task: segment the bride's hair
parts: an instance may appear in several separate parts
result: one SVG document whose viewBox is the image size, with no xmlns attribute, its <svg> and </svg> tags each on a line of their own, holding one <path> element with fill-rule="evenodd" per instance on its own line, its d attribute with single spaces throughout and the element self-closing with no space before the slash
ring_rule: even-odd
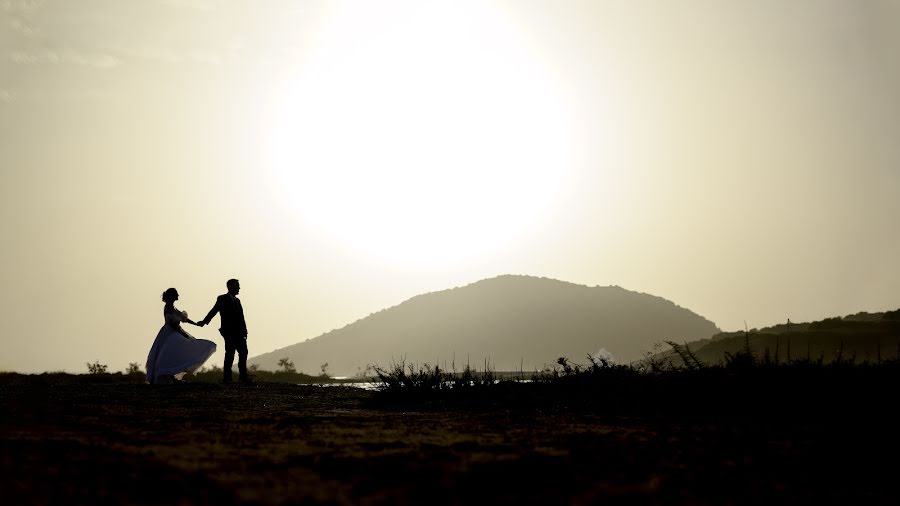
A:
<svg viewBox="0 0 900 506">
<path fill-rule="evenodd" d="M 174 301 L 177 294 L 177 290 L 174 288 L 168 288 L 162 295 L 162 301 L 168 303 L 168 302 L 172 302 Z"/>
</svg>

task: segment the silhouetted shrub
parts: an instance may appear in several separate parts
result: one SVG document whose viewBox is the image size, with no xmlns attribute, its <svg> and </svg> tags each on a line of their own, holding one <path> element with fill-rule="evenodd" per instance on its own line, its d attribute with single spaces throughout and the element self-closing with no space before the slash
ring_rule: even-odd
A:
<svg viewBox="0 0 900 506">
<path fill-rule="evenodd" d="M 297 372 L 294 364 L 288 357 L 284 357 L 278 360 L 278 365 L 281 369 L 281 371 L 286 373 Z"/>
<path fill-rule="evenodd" d="M 702 369 L 706 365 L 698 359 L 692 351 L 687 343 L 680 345 L 671 341 L 666 341 L 666 344 L 672 347 L 675 352 L 682 360 L 686 368 L 691 370 Z"/>
<path fill-rule="evenodd" d="M 95 361 L 94 363 L 86 363 L 87 367 L 90 374 L 95 375 L 103 374 L 107 373 L 108 369 L 107 365 L 99 363 L 99 361 Z"/>
</svg>

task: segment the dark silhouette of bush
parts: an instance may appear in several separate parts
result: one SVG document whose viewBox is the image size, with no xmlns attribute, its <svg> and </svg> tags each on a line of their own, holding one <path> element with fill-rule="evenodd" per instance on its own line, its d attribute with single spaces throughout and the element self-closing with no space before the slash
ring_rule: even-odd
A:
<svg viewBox="0 0 900 506">
<path fill-rule="evenodd" d="M 297 372 L 293 362 L 287 357 L 282 357 L 278 362 L 279 369 L 283 372 L 288 373 Z"/>
<path fill-rule="evenodd" d="M 98 375 L 107 373 L 108 369 L 107 365 L 99 363 L 99 361 L 95 361 L 94 363 L 86 363 L 90 375 Z"/>
<path fill-rule="evenodd" d="M 639 416 L 650 415 L 694 417 L 722 416 L 761 417 L 852 416 L 860 410 L 877 411 L 890 408 L 882 400 L 893 395 L 894 386 L 900 378 L 900 360 L 883 360 L 879 363 L 857 363 L 852 355 L 848 357 L 839 348 L 836 360 L 825 364 L 823 357 L 776 361 L 769 352 L 761 358 L 751 352 L 749 331 L 743 349 L 731 355 L 725 364 L 708 365 L 692 359 L 690 349 L 682 349 L 684 364 L 651 368 L 643 364 L 617 365 L 588 355 L 588 364 L 576 364 L 564 356 L 527 379 L 508 378 L 498 379 L 495 374 L 467 369 L 460 375 L 427 365 L 416 367 L 400 363 L 387 370 L 377 369 L 378 391 L 373 402 L 381 406 L 414 406 L 447 409 L 467 407 L 513 409 L 572 409 L 606 415 Z M 834 405 L 841 398 L 841 407 Z"/>
<path fill-rule="evenodd" d="M 666 344 L 668 344 L 682 360 L 685 366 L 689 369 L 700 369 L 706 366 L 704 363 L 700 361 L 692 351 L 687 343 L 682 344 L 678 344 L 672 341 L 666 341 Z"/>
</svg>

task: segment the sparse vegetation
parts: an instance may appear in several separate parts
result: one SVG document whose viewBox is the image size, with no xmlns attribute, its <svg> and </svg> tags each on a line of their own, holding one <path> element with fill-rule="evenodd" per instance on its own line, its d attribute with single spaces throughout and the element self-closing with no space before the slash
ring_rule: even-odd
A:
<svg viewBox="0 0 900 506">
<path fill-rule="evenodd" d="M 686 368 L 693 370 L 700 369 L 706 366 L 704 363 L 700 361 L 692 351 L 687 343 L 680 345 L 672 341 L 665 341 L 671 347 L 679 357 L 680 356 Z"/>
<path fill-rule="evenodd" d="M 716 384 L 722 379 L 706 370 L 625 376 L 621 392 L 611 380 L 622 368 L 566 362 L 553 364 L 561 379 L 547 384 L 501 382 L 422 399 L 456 399 L 460 401 L 373 406 L 373 397 L 384 403 L 383 395 L 351 388 L 323 388 L 269 383 L 229 388 L 211 383 L 167 386 L 104 384 L 88 374 L 24 378 L 0 373 L 0 411 L 0 432 L 8 459 L 7 480 L 17 485 L 4 490 L 7 505 L 56 503 L 62 490 L 68 503 L 234 504 L 281 504 L 285 502 L 408 503 L 425 502 L 511 504 L 896 504 L 895 476 L 900 445 L 894 435 L 898 420 L 887 395 L 872 403 L 873 395 L 843 397 L 849 388 L 826 393 L 832 401 L 816 405 L 817 411 L 788 413 L 781 410 L 779 381 Z M 880 384 L 877 377 L 859 367 L 817 368 L 812 371 L 840 373 L 820 387 L 813 376 L 795 396 L 816 395 L 849 379 L 853 389 L 867 382 L 880 395 L 893 390 L 897 382 Z M 178 455 L 189 469 L 158 461 L 159 454 Z M 336 500 L 303 499 L 311 492 L 331 494 Z M 644 395 L 630 405 L 621 401 L 636 393 Z M 573 399 L 590 399 L 593 404 L 573 404 Z M 128 376 L 107 374 L 124 384 Z M 742 406 L 744 413 L 719 407 Z"/>
<path fill-rule="evenodd" d="M 184 483 L 181 468 L 165 465 L 147 467 L 148 441 L 163 452 L 187 447 L 188 459 L 200 453 L 208 458 L 203 471 L 233 480 L 233 470 L 251 460 L 261 476 L 250 498 L 264 504 L 274 488 L 302 496 L 312 485 L 296 476 L 318 477 L 321 488 L 342 485 L 348 502 L 381 502 L 400 489 L 396 503 L 437 496 L 463 503 L 492 490 L 501 495 L 486 498 L 499 503 L 601 502 L 611 490 L 625 503 L 748 504 L 894 504 L 892 481 L 898 466 L 888 464 L 899 449 L 892 432 L 899 421 L 891 403 L 900 375 L 900 352 L 889 338 L 873 339 L 870 357 L 861 352 L 856 335 L 841 328 L 838 335 L 803 330 L 793 322 L 789 333 L 771 336 L 766 329 L 749 329 L 731 336 L 722 361 L 712 360 L 702 351 L 713 343 L 658 343 L 636 363 L 617 364 L 599 352 L 580 360 L 561 357 L 536 371 L 498 371 L 489 363 L 462 367 L 401 362 L 366 369 L 364 375 L 376 377 L 378 391 L 310 386 L 341 382 L 323 375 L 297 373 L 287 361 L 276 372 L 252 369 L 257 385 L 223 387 L 221 366 L 213 364 L 186 379 L 187 385 L 150 387 L 141 374 L 109 373 L 96 361 L 88 374 L 51 373 L 39 375 L 0 374 L 0 396 L 13 416 L 4 418 L 8 446 L 18 465 L 9 469 L 17 483 L 37 483 L 50 470 L 85 503 L 102 483 L 104 496 L 126 502 L 183 502 L 197 487 L 167 489 L 158 483 Z M 159 414 L 165 414 L 177 430 L 159 431 Z M 55 496 L 34 496 L 47 488 L 36 485 L 26 493 L 50 503 Z M 222 434 L 240 434 L 241 444 L 222 444 Z M 238 497 L 224 494 L 215 502 L 234 503 Z M 64 422 L 67 433 L 63 443 L 55 435 Z M 101 478 L 86 481 L 84 468 Z M 234 481 L 223 481 L 221 490 L 230 491 Z M 618 485 L 619 489 L 597 488 L 597 483 Z M 72 444 L 70 434 L 77 435 L 84 444 Z M 210 502 L 201 493 L 194 502 Z"/>
<path fill-rule="evenodd" d="M 292 373 L 297 371 L 294 364 L 288 357 L 284 357 L 278 360 L 278 365 L 281 371 L 287 373 Z"/>
<path fill-rule="evenodd" d="M 900 380 L 900 360 L 888 360 L 857 362 L 854 355 L 847 356 L 841 349 L 836 350 L 834 360 L 826 362 L 822 357 L 780 361 L 768 349 L 760 355 L 753 353 L 750 344 L 752 332 L 746 331 L 743 349 L 728 355 L 725 363 L 707 364 L 697 359 L 689 346 L 669 342 L 680 361 L 661 361 L 658 354 L 647 354 L 646 359 L 634 364 L 620 365 L 587 354 L 587 364 L 580 364 L 563 357 L 525 379 L 509 374 L 498 374 L 489 368 L 479 372 L 467 366 L 460 374 L 427 364 L 416 366 L 399 362 L 386 369 L 375 367 L 379 392 L 376 401 L 390 405 L 418 404 L 424 406 L 470 406 L 516 408 L 570 408 L 608 414 L 631 415 L 659 414 L 693 416 L 712 412 L 740 413 L 744 416 L 774 416 L 787 413 L 820 413 L 833 405 L 834 399 L 853 399 L 854 404 L 869 402 L 877 403 L 880 398 L 891 395 L 890 386 Z"/>
<path fill-rule="evenodd" d="M 455 369 L 455 363 L 450 371 L 426 363 L 419 366 L 406 363 L 404 358 L 385 368 L 376 365 L 372 367 L 378 381 L 377 389 L 382 392 L 390 394 L 400 392 L 405 395 L 422 395 L 437 391 L 455 391 L 479 389 L 498 383 L 496 377 L 489 363 L 485 361 L 485 367 L 481 372 L 477 371 L 468 364 L 459 373 Z"/>
<path fill-rule="evenodd" d="M 108 368 L 106 364 L 101 364 L 98 360 L 93 363 L 86 363 L 90 375 L 98 375 L 107 373 Z"/>
</svg>

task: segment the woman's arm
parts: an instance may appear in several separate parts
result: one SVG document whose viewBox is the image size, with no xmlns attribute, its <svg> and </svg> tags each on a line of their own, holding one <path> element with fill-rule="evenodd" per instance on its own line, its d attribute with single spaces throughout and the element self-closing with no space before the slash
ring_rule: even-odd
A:
<svg viewBox="0 0 900 506">
<path fill-rule="evenodd" d="M 176 310 L 168 312 L 166 316 L 167 321 L 171 327 L 184 336 L 190 339 L 195 339 L 187 333 L 181 326 L 180 323 L 183 321 L 189 321 L 184 313 L 176 309 Z"/>
<path fill-rule="evenodd" d="M 181 322 L 188 323 L 194 325 L 198 325 L 189 318 L 186 311 L 180 311 L 179 315 Z M 184 329 L 182 329 L 180 324 L 176 326 L 176 327 L 180 333 L 187 337 L 191 339 L 195 339 L 187 333 Z"/>
<path fill-rule="evenodd" d="M 190 320 L 186 311 L 178 311 L 178 314 L 180 322 L 183 322 L 188 323 L 194 325 L 198 325 L 194 321 Z"/>
</svg>

